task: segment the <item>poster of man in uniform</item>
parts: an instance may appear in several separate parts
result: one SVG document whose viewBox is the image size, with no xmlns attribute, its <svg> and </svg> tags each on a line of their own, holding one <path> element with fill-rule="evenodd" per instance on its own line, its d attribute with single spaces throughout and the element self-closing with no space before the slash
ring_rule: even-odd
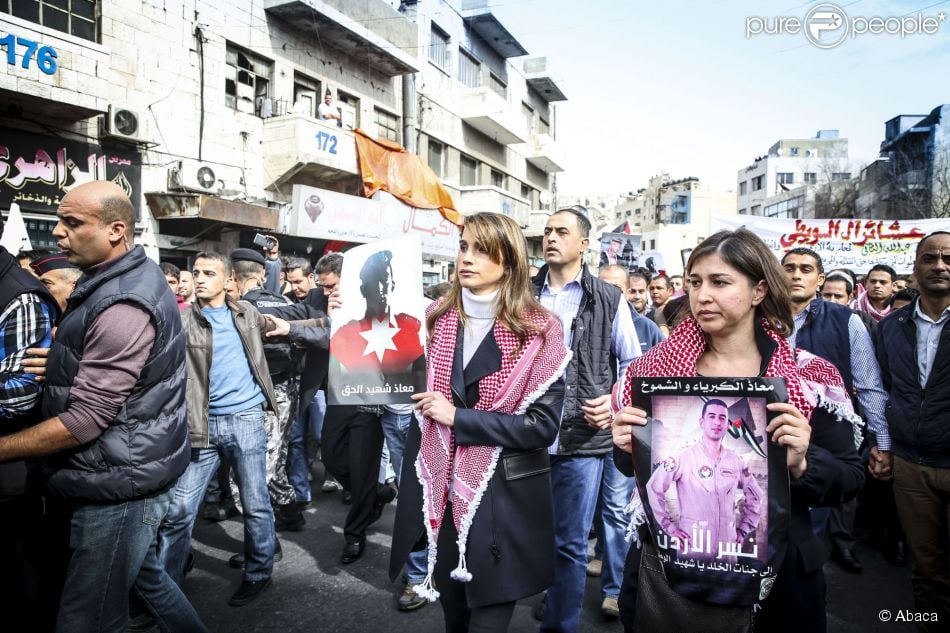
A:
<svg viewBox="0 0 950 633">
<path fill-rule="evenodd" d="M 344 256 L 340 281 L 341 307 L 334 311 L 331 322 L 330 357 L 328 384 L 328 404 L 335 405 L 411 403 L 411 394 L 425 390 L 424 325 L 425 300 L 422 293 L 421 248 L 418 238 L 405 238 L 375 242 L 351 249 Z"/>
<path fill-rule="evenodd" d="M 769 588 L 777 570 L 769 565 L 776 553 L 769 540 L 784 541 L 778 536 L 785 527 L 788 503 L 788 482 L 784 448 L 770 443 L 765 430 L 771 415 L 765 404 L 785 400 L 785 381 L 768 378 L 734 379 L 675 378 L 634 380 L 635 401 L 649 413 L 649 424 L 638 436 L 634 456 L 640 494 L 653 538 L 671 587 L 690 597 L 725 604 L 754 604 L 765 586 Z"/>
<path fill-rule="evenodd" d="M 621 265 L 629 271 L 638 269 L 640 257 L 640 236 L 621 233 L 603 233 L 600 240 L 600 269 L 610 265 Z"/>
</svg>

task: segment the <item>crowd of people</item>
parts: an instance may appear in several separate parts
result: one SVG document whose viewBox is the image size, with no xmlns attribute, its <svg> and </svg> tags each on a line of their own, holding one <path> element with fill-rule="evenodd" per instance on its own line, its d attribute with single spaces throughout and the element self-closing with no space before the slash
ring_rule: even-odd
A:
<svg viewBox="0 0 950 633">
<path fill-rule="evenodd" d="M 54 233 L 61 251 L 18 260 L 0 248 L 0 559 L 6 571 L 0 596 L 6 621 L 24 621 L 35 631 L 208 631 L 182 589 L 194 563 L 191 538 L 196 520 L 241 517 L 244 547 L 228 561 L 243 577 L 228 604 L 250 605 L 267 589 L 282 551 L 277 533 L 304 529 L 314 490 L 340 491 L 348 504 L 339 563 L 352 565 L 364 556 L 368 529 L 396 499 L 389 576 L 404 582 L 396 607 L 407 612 L 440 602 L 447 631 L 506 631 L 518 600 L 544 593 L 534 612 L 542 632 L 577 632 L 588 577 L 599 577 L 601 612 L 630 631 L 726 630 L 826 631 L 824 564 L 829 556 L 847 572 L 863 572 L 854 547 L 862 520 L 897 566 L 911 562 L 916 610 L 933 615 L 919 630 L 943 631 L 950 620 L 950 328 L 950 232 L 937 231 L 918 241 L 913 275 L 901 278 L 888 265 L 876 265 L 861 279 L 850 270 L 826 270 L 816 251 L 794 247 L 779 261 L 758 237 L 743 229 L 714 234 L 694 249 L 682 275 L 667 276 L 607 263 L 594 275 L 584 262 L 592 224 L 581 209 L 569 208 L 551 214 L 543 233 L 544 266 L 531 268 L 525 238 L 516 223 L 501 214 L 481 213 L 465 217 L 453 280 L 427 288 L 425 387 L 415 390 L 412 404 L 327 406 L 330 324 L 347 297 L 339 282 L 345 255 L 330 252 L 316 261 L 282 257 L 274 238 L 262 248 L 195 254 L 190 271 L 149 260 L 134 240 L 135 211 L 126 195 L 112 183 L 94 182 L 75 187 L 63 198 Z M 770 504 L 742 457 L 721 445 L 729 424 L 727 402 L 710 398 L 699 416 L 702 439 L 644 479 L 660 528 L 637 519 L 634 436 L 651 421 L 631 386 L 642 377 L 782 377 L 788 398 L 768 405 L 770 442 L 784 451 L 791 496 L 786 529 L 776 537 L 777 573 L 754 607 L 716 604 L 678 595 L 655 570 L 658 535 L 688 538 L 693 514 L 665 506 L 667 492 L 676 489 L 680 502 L 714 503 L 688 477 L 731 476 L 720 532 L 740 541 L 750 538 Z M 361 276 L 365 298 L 393 283 L 388 259 Z M 383 301 L 371 305 L 363 319 L 404 325 Z"/>
</svg>

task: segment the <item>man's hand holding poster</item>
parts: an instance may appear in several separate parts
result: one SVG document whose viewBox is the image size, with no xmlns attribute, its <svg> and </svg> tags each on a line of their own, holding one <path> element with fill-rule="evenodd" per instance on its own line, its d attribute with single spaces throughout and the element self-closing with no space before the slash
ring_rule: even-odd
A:
<svg viewBox="0 0 950 633">
<path fill-rule="evenodd" d="M 330 360 L 328 384 L 328 405 L 412 403 L 411 394 L 425 390 L 424 325 L 425 300 L 422 293 L 421 250 L 418 239 L 406 238 L 376 242 L 351 249 L 344 256 L 338 296 L 331 302 L 338 305 L 331 314 Z"/>
<path fill-rule="evenodd" d="M 633 454 L 640 498 L 670 587 L 689 598 L 729 605 L 751 605 L 767 596 L 778 567 L 773 563 L 782 559 L 789 504 L 789 481 L 784 447 L 771 443 L 765 430 L 772 413 L 767 410 L 766 403 L 784 401 L 786 388 L 782 378 L 644 378 L 633 380 L 634 401 L 648 413 L 648 424 L 635 430 Z"/>
</svg>

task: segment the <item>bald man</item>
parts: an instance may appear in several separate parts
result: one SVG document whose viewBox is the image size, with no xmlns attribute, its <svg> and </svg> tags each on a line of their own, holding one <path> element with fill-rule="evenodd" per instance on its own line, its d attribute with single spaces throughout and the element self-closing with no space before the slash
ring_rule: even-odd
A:
<svg viewBox="0 0 950 633">
<path fill-rule="evenodd" d="M 57 335 L 49 352 L 42 406 L 42 422 L 23 431 L 0 438 L 0 461 L 42 457 L 42 478 L 50 492 L 67 500 L 70 508 L 70 554 L 56 628 L 59 633 L 126 630 L 130 591 L 137 593 L 164 631 L 205 631 L 203 624 L 176 584 L 169 578 L 157 556 L 157 529 L 173 498 L 175 482 L 188 465 L 190 454 L 185 404 L 185 340 L 175 300 L 161 271 L 133 241 L 135 210 L 123 190 L 111 182 L 95 181 L 72 188 L 62 199 L 53 235 L 69 261 L 84 272 L 73 294 L 69 312 L 58 323 Z"/>
</svg>

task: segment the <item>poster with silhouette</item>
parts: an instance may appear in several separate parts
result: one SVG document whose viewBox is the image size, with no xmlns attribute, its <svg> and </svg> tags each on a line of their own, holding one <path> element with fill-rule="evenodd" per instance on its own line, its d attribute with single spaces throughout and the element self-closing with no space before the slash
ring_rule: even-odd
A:
<svg viewBox="0 0 950 633">
<path fill-rule="evenodd" d="M 426 303 L 422 292 L 421 247 L 418 238 L 403 238 L 375 242 L 354 248 L 345 252 L 340 279 L 341 307 L 333 312 L 331 322 L 330 357 L 327 398 L 330 405 L 365 405 L 411 403 L 411 394 L 425 391 L 425 360 L 424 356 L 425 328 L 424 318 Z"/>
<path fill-rule="evenodd" d="M 621 265 L 628 271 L 635 271 L 640 264 L 640 256 L 641 236 L 622 233 L 603 233 L 600 240 L 600 262 L 598 266 L 602 269 L 609 265 Z"/>
<path fill-rule="evenodd" d="M 648 425 L 635 433 L 634 459 L 640 495 L 653 539 L 671 587 L 690 598 L 729 605 L 750 605 L 767 595 L 774 581 L 787 524 L 788 478 L 785 448 L 771 442 L 765 429 L 771 416 L 765 404 L 785 400 L 785 380 L 769 378 L 643 378 L 634 380 L 634 403 L 648 412 Z"/>
</svg>

